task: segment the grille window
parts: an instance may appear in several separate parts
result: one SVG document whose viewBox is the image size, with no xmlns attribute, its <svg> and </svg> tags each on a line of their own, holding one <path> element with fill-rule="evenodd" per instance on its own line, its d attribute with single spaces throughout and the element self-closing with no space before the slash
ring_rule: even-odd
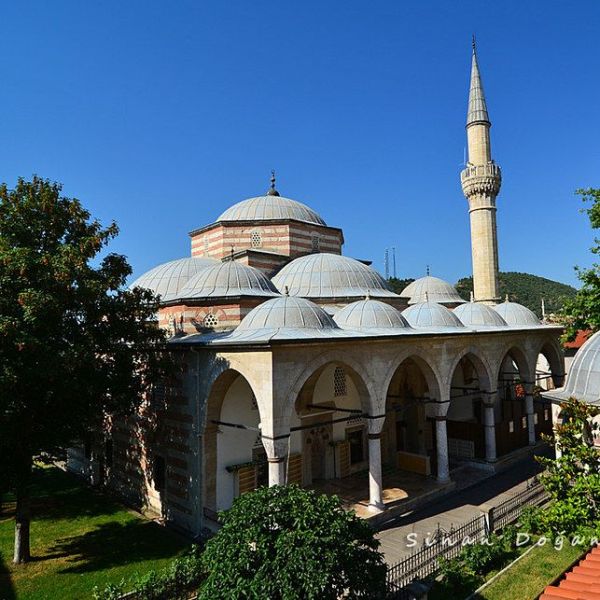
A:
<svg viewBox="0 0 600 600">
<path fill-rule="evenodd" d="M 209 314 L 204 317 L 203 322 L 204 327 L 209 328 L 213 328 L 217 326 L 218 326 L 218 318 L 213 314 Z"/>
<path fill-rule="evenodd" d="M 320 239 L 318 235 L 313 235 L 312 238 L 312 251 L 315 252 L 319 252 L 320 250 Z"/>
<path fill-rule="evenodd" d="M 253 248 L 257 248 L 261 247 L 262 243 L 262 237 L 260 231 L 252 231 L 251 234 L 251 245 Z"/>
<path fill-rule="evenodd" d="M 344 396 L 347 394 L 346 373 L 342 367 L 336 367 L 334 371 L 333 377 L 334 391 L 334 396 L 338 397 L 340 396 Z"/>
</svg>

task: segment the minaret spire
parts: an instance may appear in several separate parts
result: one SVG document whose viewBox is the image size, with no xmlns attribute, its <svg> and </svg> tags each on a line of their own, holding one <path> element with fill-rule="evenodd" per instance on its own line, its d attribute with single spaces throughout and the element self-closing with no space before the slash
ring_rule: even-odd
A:
<svg viewBox="0 0 600 600">
<path fill-rule="evenodd" d="M 479 69 L 477 58 L 475 36 L 473 36 L 472 47 L 472 57 L 471 76 L 467 116 L 467 127 L 476 123 L 481 122 L 490 124 L 482 81 Z"/>
<path fill-rule="evenodd" d="M 475 301 L 494 304 L 499 301 L 497 232 L 496 227 L 496 198 L 500 190 L 501 182 L 501 169 L 492 159 L 490 132 L 491 124 L 488 113 L 477 56 L 475 40 L 473 36 L 471 74 L 466 126 L 468 146 L 468 162 L 461 174 L 462 189 L 469 203 L 473 272 L 474 295 Z"/>
</svg>

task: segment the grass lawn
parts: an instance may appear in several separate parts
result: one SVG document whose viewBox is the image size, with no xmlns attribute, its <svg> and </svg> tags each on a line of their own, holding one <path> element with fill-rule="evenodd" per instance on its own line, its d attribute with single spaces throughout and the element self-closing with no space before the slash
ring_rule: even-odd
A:
<svg viewBox="0 0 600 600">
<path fill-rule="evenodd" d="M 181 553 L 190 544 L 185 539 L 157 524 L 147 520 L 108 497 L 86 488 L 79 480 L 55 467 L 36 467 L 34 473 L 31 536 L 32 563 L 17 566 L 12 564 L 12 550 L 14 538 L 14 504 L 10 496 L 5 496 L 0 515 L 0 600 L 13 600 L 80 599 L 91 598 L 94 586 L 127 579 L 137 572 L 142 574 L 152 569 L 160 569 Z"/>
<path fill-rule="evenodd" d="M 587 551 L 581 547 L 573 547 L 566 544 L 561 551 L 556 551 L 552 545 L 547 544 L 533 550 L 513 567 L 507 571 L 476 597 L 481 600 L 535 600 L 543 589 L 570 566 L 576 559 Z"/>
</svg>

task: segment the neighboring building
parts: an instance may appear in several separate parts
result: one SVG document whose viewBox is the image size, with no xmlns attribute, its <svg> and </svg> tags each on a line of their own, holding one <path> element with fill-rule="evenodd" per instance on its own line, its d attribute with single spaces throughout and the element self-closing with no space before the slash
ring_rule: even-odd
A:
<svg viewBox="0 0 600 600">
<path fill-rule="evenodd" d="M 216 512 L 229 507 L 236 496 L 259 485 L 295 482 L 307 486 L 369 470 L 369 504 L 374 514 L 384 509 L 382 473 L 400 470 L 448 483 L 452 467 L 466 460 L 489 466 L 514 450 L 536 444 L 541 433 L 551 431 L 550 410 L 535 398 L 538 356 L 544 355 L 554 385 L 561 386 L 564 372 L 559 326 L 542 325 L 531 311 L 513 302 L 498 303 L 495 203 L 500 184 L 500 171 L 491 158 L 490 123 L 474 51 L 467 125 L 469 164 L 460 177 L 470 210 L 475 302 L 464 302 L 450 284 L 430 276 L 416 281 L 399 296 L 388 289 L 386 281 L 369 265 L 342 255 L 343 234 L 306 205 L 278 195 L 273 178 L 268 194 L 237 203 L 212 224 L 192 232 L 192 256 L 157 267 L 133 283 L 161 293 L 160 323 L 172 332 L 170 343 L 181 369 L 179 377 L 156 388 L 141 412 L 126 422 L 114 421 L 86 449 L 71 449 L 69 468 L 89 475 L 163 515 L 166 520 L 194 533 L 215 525 Z"/>
</svg>

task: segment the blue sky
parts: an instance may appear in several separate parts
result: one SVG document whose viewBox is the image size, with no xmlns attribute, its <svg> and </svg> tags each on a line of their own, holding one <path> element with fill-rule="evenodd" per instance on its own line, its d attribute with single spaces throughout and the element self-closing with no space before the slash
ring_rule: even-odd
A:
<svg viewBox="0 0 600 600">
<path fill-rule="evenodd" d="M 163 261 L 189 254 L 188 231 L 210 222 L 232 203 L 266 191 L 271 168 L 276 168 L 280 193 L 311 205 L 331 224 L 345 229 L 345 254 L 370 259 L 382 271 L 384 247 L 396 246 L 398 277 L 421 276 L 429 263 L 434 274 L 452 281 L 471 272 L 467 206 L 458 183 L 465 143 L 464 125 L 469 78 L 471 33 L 477 34 L 480 63 L 491 118 L 493 154 L 504 173 L 498 216 L 501 270 L 521 270 L 575 284 L 573 264 L 588 265 L 593 235 L 573 191 L 580 186 L 600 186 L 599 2 L 515 1 L 422 2 L 341 0 L 337 2 L 205 1 L 51 2 L 39 1 L 4 3 L 0 52 L 2 91 L 0 98 L 0 178 L 9 183 L 34 173 L 63 183 L 66 195 L 77 196 L 102 221 L 117 220 L 122 233 L 111 249 L 127 254 L 137 274 Z"/>
</svg>

